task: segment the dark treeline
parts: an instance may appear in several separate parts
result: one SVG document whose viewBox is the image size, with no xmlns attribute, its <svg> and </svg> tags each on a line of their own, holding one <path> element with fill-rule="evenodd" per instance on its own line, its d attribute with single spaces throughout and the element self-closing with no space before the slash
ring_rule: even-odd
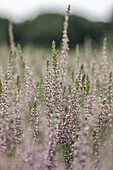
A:
<svg viewBox="0 0 113 170">
<path fill-rule="evenodd" d="M 22 45 L 32 44 L 36 46 L 50 47 L 52 40 L 56 41 L 58 48 L 61 44 L 62 32 L 63 28 L 64 16 L 59 14 L 43 14 L 38 16 L 38 17 L 31 21 L 27 21 L 23 23 L 15 24 L 13 24 L 14 35 L 15 41 L 16 43 L 20 43 Z M 92 45 L 95 46 L 99 45 L 102 41 L 104 37 L 108 37 L 108 42 L 113 43 L 113 23 L 112 21 L 107 23 L 101 22 L 92 22 L 84 18 L 73 15 L 70 16 L 69 24 L 68 33 L 70 41 L 69 45 L 74 48 L 77 43 L 81 45 L 83 45 L 84 41 L 88 36 L 92 41 Z M 9 42 L 8 33 L 8 25 L 9 21 L 5 19 L 0 19 L 0 44 L 5 42 Z"/>
</svg>

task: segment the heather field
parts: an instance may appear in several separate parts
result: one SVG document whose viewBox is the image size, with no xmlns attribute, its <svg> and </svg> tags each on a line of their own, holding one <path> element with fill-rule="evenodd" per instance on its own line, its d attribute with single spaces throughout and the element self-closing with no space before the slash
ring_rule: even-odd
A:
<svg viewBox="0 0 113 170">
<path fill-rule="evenodd" d="M 68 8 L 65 18 L 64 24 L 64 28 L 62 36 L 62 46 L 59 52 L 56 48 L 55 41 L 52 42 L 51 50 L 34 48 L 33 46 L 25 47 L 22 50 L 20 45 L 15 46 L 12 30 L 12 25 L 10 25 L 9 30 L 11 50 L 5 45 L 0 46 L 0 170 L 113 170 L 113 79 L 112 71 L 113 73 L 113 50 L 108 48 L 106 37 L 103 41 L 103 44 L 100 50 L 93 50 L 89 47 L 83 48 L 79 48 L 79 45 L 76 45 L 75 50 L 69 50 L 69 41 L 67 33 L 70 8 Z"/>
</svg>

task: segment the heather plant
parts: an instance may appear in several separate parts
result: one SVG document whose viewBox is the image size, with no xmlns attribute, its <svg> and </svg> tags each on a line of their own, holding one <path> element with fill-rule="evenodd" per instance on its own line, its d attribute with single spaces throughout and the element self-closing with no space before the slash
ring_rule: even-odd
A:
<svg viewBox="0 0 113 170">
<path fill-rule="evenodd" d="M 113 85 L 112 68 L 108 63 L 106 37 L 104 40 L 100 59 L 98 52 L 92 52 L 93 55 L 90 62 L 87 55 L 83 59 L 84 55 L 77 44 L 76 49 L 75 58 L 73 59 L 69 56 L 69 50 L 67 30 L 70 10 L 70 6 L 69 6 L 65 17 L 64 28 L 62 38 L 62 47 L 60 53 L 56 48 L 56 44 L 54 40 L 52 43 L 52 58 L 47 60 L 40 79 L 34 77 L 30 67 L 27 65 L 20 44 L 16 47 L 13 36 L 12 27 L 10 23 L 9 31 L 11 47 L 8 64 L 6 73 L 2 67 L 2 60 L 0 60 L 0 169 L 8 170 L 19 169 L 28 170 L 57 169 L 66 170 L 70 169 L 77 170 L 88 170 L 95 169 L 93 170 L 107 169 L 111 170 L 113 165 L 113 132 L 112 128 L 113 124 Z M 73 69 L 69 65 L 69 60 L 76 62 Z M 111 149 L 107 148 L 108 143 Z M 104 163 L 108 161 L 110 165 Z"/>
</svg>

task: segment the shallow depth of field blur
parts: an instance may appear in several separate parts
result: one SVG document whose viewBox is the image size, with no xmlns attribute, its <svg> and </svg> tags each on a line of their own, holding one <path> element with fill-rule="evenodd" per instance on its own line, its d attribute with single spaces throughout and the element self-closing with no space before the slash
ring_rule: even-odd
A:
<svg viewBox="0 0 113 170">
<path fill-rule="evenodd" d="M 113 21 L 112 14 L 108 21 L 91 21 L 85 18 L 72 14 L 69 5 L 64 15 L 60 14 L 42 14 L 31 20 L 20 23 L 11 23 L 6 19 L 0 19 L 0 170 L 88 170 L 113 170 L 113 66 L 113 51 L 112 47 L 113 43 Z"/>
</svg>

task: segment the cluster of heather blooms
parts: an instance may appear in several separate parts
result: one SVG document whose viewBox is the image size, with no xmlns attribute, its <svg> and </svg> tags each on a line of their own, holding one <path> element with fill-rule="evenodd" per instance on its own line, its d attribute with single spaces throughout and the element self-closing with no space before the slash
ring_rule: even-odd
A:
<svg viewBox="0 0 113 170">
<path fill-rule="evenodd" d="M 69 5 L 65 18 L 63 35 L 62 40 L 62 48 L 60 53 L 56 49 L 55 41 L 52 42 L 52 63 L 48 59 L 47 61 L 43 75 L 38 83 L 35 79 L 34 80 L 29 68 L 25 63 L 21 48 L 19 45 L 15 48 L 12 32 L 11 33 L 12 28 L 10 24 L 10 40 L 12 44 L 12 49 L 10 52 L 7 72 L 3 74 L 2 66 L 0 62 L 0 169 L 8 170 L 58 170 L 104 170 L 108 169 L 111 170 L 113 166 L 113 129 L 112 131 L 113 123 L 113 89 L 112 70 L 109 66 L 106 51 L 106 38 L 104 40 L 100 62 L 98 62 L 96 54 L 90 67 L 83 61 L 80 58 L 79 46 L 77 44 L 75 68 L 71 75 L 68 72 L 68 63 L 69 59 L 68 50 L 68 39 L 67 32 L 70 7 Z"/>
</svg>

